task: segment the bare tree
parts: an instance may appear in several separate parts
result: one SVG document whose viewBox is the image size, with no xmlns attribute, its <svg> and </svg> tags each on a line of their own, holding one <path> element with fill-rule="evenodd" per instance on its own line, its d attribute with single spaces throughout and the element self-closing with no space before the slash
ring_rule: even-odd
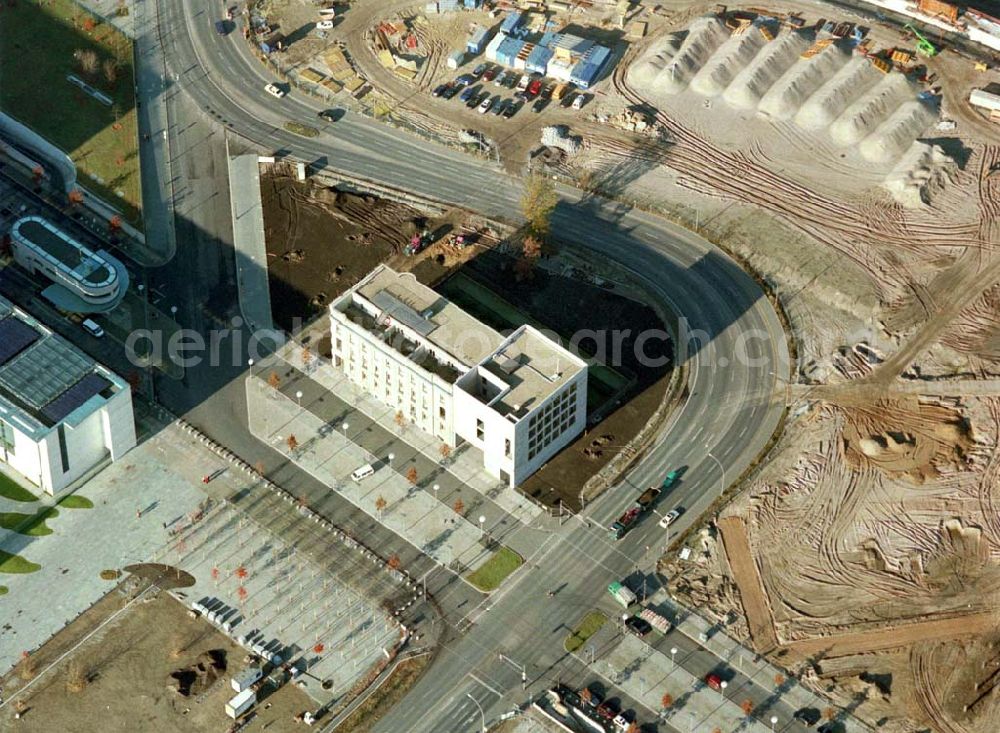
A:
<svg viewBox="0 0 1000 733">
<path fill-rule="evenodd" d="M 418 473 L 416 467 L 411 466 L 406 473 L 406 477 L 411 485 L 416 485 L 418 478 Z"/>
<path fill-rule="evenodd" d="M 114 88 L 118 78 L 119 65 L 116 59 L 108 58 L 101 64 L 104 76 L 110 88 Z"/>
<path fill-rule="evenodd" d="M 462 515 L 465 509 L 464 502 L 459 498 L 455 500 L 453 505 L 453 509 L 457 514 Z"/>
<path fill-rule="evenodd" d="M 529 175 L 525 182 L 522 198 L 522 212 L 527 222 L 528 233 L 543 239 L 549 234 L 551 223 L 551 216 L 559 200 L 552 181 L 545 175 L 537 172 Z"/>
<path fill-rule="evenodd" d="M 74 52 L 73 56 L 77 63 L 80 70 L 84 75 L 89 77 L 94 75 L 98 69 L 99 61 L 96 52 L 90 49 L 79 49 Z"/>
<path fill-rule="evenodd" d="M 83 663 L 74 658 L 69 664 L 67 670 L 66 685 L 66 689 L 71 692 L 78 693 L 83 691 L 87 685 L 88 681 L 88 673 Z"/>
</svg>

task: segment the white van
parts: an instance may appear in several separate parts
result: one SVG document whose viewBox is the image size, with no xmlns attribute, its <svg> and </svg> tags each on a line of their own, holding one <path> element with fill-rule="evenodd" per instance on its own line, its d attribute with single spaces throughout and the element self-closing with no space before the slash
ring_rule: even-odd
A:
<svg viewBox="0 0 1000 733">
<path fill-rule="evenodd" d="M 82 328 L 95 338 L 100 338 L 104 336 L 105 332 L 101 326 L 91 319 L 86 319 L 81 322 Z"/>
<path fill-rule="evenodd" d="M 352 480 L 359 482 L 375 474 L 375 470 L 371 464 L 365 464 L 354 471 L 351 475 Z"/>
</svg>

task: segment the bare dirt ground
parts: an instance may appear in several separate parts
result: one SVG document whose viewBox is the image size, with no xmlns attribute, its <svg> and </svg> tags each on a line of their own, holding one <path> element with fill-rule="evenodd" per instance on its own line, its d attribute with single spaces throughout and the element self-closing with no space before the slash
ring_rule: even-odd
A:
<svg viewBox="0 0 1000 733">
<path fill-rule="evenodd" d="M 547 505 L 556 506 L 560 501 L 571 510 L 579 509 L 583 484 L 624 451 L 634 456 L 637 448 L 630 444 L 660 411 L 672 374 L 673 347 L 662 316 L 626 274 L 594 265 L 569 251 L 548 255 L 544 262 L 529 269 L 519 269 L 520 256 L 509 231 L 464 211 L 452 210 L 431 214 L 385 199 L 340 192 L 312 184 L 303 184 L 279 173 L 262 176 L 262 196 L 274 318 L 279 325 L 290 330 L 298 317 L 308 322 L 379 263 L 414 273 L 421 282 L 433 287 L 500 331 L 512 329 L 526 317 L 568 339 L 581 332 L 609 335 L 598 344 L 586 338 L 579 342 L 582 353 L 610 364 L 616 352 L 611 332 L 625 323 L 630 331 L 617 341 L 622 358 L 606 381 L 593 378 L 589 393 L 590 429 L 521 487 L 526 494 Z M 459 273 L 477 286 L 525 310 L 520 316 L 484 305 L 446 280 L 450 273 Z M 633 334 L 655 328 L 664 333 L 664 340 L 649 340 L 644 347 L 647 357 L 662 357 L 661 367 L 642 367 L 635 353 Z M 401 252 L 413 234 L 424 231 L 447 233 L 441 239 L 414 257 Z M 448 235 L 461 232 L 472 245 L 460 250 L 449 244 Z"/>
<path fill-rule="evenodd" d="M 37 675 L 67 649 L 73 651 L 16 698 L 24 704 L 21 720 L 14 722 L 15 703 L 0 710 L 0 729 L 46 732 L 59 730 L 89 732 L 117 730 L 196 731 L 223 731 L 233 722 L 224 712 L 224 704 L 235 694 L 229 683 L 231 675 L 245 667 L 245 652 L 203 620 L 190 618 L 182 605 L 161 590 L 145 594 L 116 617 L 115 613 L 125 607 L 126 599 L 115 590 L 37 651 L 34 662 Z M 288 684 L 269 697 L 258 709 L 254 724 L 277 732 L 297 729 L 292 716 L 315 706 L 306 694 Z M 4 681 L 4 699 L 9 699 L 26 683 L 15 670 Z M 192 684 L 189 695 L 182 695 L 172 688 L 174 672 L 181 673 L 185 684 Z M 220 669 L 200 677 L 193 672 L 199 663 L 208 671 L 214 658 Z M 78 640 L 107 621 L 106 625 L 77 648 Z"/>
</svg>

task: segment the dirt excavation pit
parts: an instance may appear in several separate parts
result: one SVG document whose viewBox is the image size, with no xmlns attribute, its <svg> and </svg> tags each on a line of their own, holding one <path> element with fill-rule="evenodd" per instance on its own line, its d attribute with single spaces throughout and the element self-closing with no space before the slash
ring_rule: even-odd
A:
<svg viewBox="0 0 1000 733">
<path fill-rule="evenodd" d="M 198 696 L 212 687 L 216 680 L 226 672 L 226 651 L 221 649 L 212 649 L 201 654 L 192 665 L 178 669 L 170 673 L 166 687 L 182 697 Z"/>
<path fill-rule="evenodd" d="M 920 403 L 914 399 L 908 402 L 883 400 L 862 408 L 844 408 L 843 447 L 848 466 L 856 468 L 871 466 L 887 473 L 905 476 L 916 485 L 940 475 L 939 466 L 945 464 L 957 470 L 965 465 L 967 453 L 973 445 L 972 428 L 956 411 L 946 406 Z"/>
</svg>

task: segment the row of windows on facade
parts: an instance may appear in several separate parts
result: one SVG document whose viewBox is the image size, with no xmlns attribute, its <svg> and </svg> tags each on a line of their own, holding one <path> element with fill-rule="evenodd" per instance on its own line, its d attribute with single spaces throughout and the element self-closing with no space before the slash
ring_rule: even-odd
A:
<svg viewBox="0 0 1000 733">
<path fill-rule="evenodd" d="M 548 445 L 559 438 L 574 422 L 576 410 L 577 383 L 573 383 L 570 387 L 542 409 L 538 415 L 532 417 L 529 423 L 528 442 L 528 459 L 531 460 Z"/>
</svg>

